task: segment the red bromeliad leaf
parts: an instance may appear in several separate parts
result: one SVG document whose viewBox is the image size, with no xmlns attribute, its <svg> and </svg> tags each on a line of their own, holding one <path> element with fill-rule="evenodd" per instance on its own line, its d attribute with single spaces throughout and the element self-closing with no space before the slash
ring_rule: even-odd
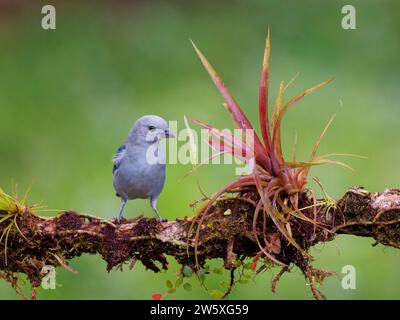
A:
<svg viewBox="0 0 400 320">
<path fill-rule="evenodd" d="M 244 113 L 236 102 L 233 98 L 223 82 L 215 70 L 195 44 L 191 41 L 193 46 L 203 65 L 207 71 L 215 85 L 223 97 L 225 101 L 224 105 L 231 115 L 234 121 L 239 128 L 246 130 L 254 130 L 250 122 Z M 259 157 L 260 165 L 268 166 L 269 161 L 262 155 L 265 154 L 265 149 L 260 140 L 257 134 L 254 131 L 254 140 L 256 156 Z"/>
<path fill-rule="evenodd" d="M 333 77 L 331 78 L 326 80 L 304 91 L 295 97 L 285 105 L 283 112 L 284 113 L 286 112 L 288 108 L 306 96 L 321 88 L 332 81 L 334 79 Z"/>
<path fill-rule="evenodd" d="M 272 130 L 273 131 L 272 144 L 274 147 L 274 151 L 275 151 L 274 155 L 276 158 L 280 168 L 283 168 L 284 164 L 284 160 L 282 151 L 281 140 L 281 122 L 277 122 L 280 111 L 282 108 L 284 89 L 284 83 L 285 82 L 281 81 L 279 91 L 278 98 L 277 96 L 274 112 L 274 116 Z"/>
<path fill-rule="evenodd" d="M 198 120 L 192 118 L 188 118 L 192 121 L 198 125 L 208 130 L 213 135 L 221 139 L 222 137 L 224 140 L 223 144 L 225 141 L 227 142 L 234 147 L 239 149 L 241 150 L 240 154 L 244 154 L 249 156 L 250 157 L 254 157 L 254 150 L 250 149 L 248 145 L 244 143 L 241 139 L 223 130 L 216 129 L 216 128 L 206 124 Z"/>
<path fill-rule="evenodd" d="M 316 153 L 319 146 L 326 133 L 336 116 L 336 114 L 334 114 L 328 122 L 327 124 L 320 135 L 320 136 L 317 141 L 311 154 L 309 162 L 313 162 L 315 158 Z M 306 167 L 304 168 L 305 174 L 306 177 L 307 175 L 310 167 Z M 341 165 L 348 166 L 344 164 L 339 162 L 335 162 Z M 324 162 L 326 163 L 330 162 L 328 161 Z M 350 169 L 352 169 L 351 166 Z"/>
<path fill-rule="evenodd" d="M 261 77 L 260 81 L 259 94 L 259 110 L 260 126 L 265 147 L 267 152 L 269 152 L 271 148 L 271 140 L 269 128 L 268 109 L 268 99 L 269 71 L 270 49 L 270 31 L 268 30 L 264 55 Z"/>
<path fill-rule="evenodd" d="M 228 90 L 223 82 L 215 70 L 194 43 L 192 40 L 191 42 L 203 65 L 206 69 L 215 85 L 223 97 L 226 103 L 228 111 L 231 113 L 234 120 L 239 127 L 243 129 L 254 129 L 246 116 L 235 101 Z"/>
<path fill-rule="evenodd" d="M 321 88 L 332 81 L 333 79 L 334 78 L 330 78 L 302 92 L 295 97 L 290 100 L 287 104 L 280 109 L 276 120 L 274 120 L 274 127 L 280 127 L 281 122 L 284 115 L 289 108 L 294 104 L 306 96 Z"/>
<path fill-rule="evenodd" d="M 336 116 L 336 114 L 334 114 L 328 122 L 320 135 L 320 136 L 317 141 L 311 154 L 310 159 L 309 161 L 312 162 L 315 158 L 316 152 L 321 142 L 330 126 L 334 120 Z"/>
<path fill-rule="evenodd" d="M 220 130 L 210 125 L 208 125 L 198 120 L 188 117 L 191 121 L 204 128 L 208 130 L 213 135 L 219 138 L 224 140 L 223 143 L 227 142 L 234 147 L 235 151 L 234 155 L 243 155 L 246 160 L 255 158 L 258 165 L 267 170 L 267 172 L 271 172 L 271 161 L 268 155 L 264 149 L 257 151 L 254 145 L 254 130 L 250 129 L 245 131 L 246 137 L 246 141 L 244 141 L 238 137 L 229 133 L 225 132 L 224 130 Z"/>
<path fill-rule="evenodd" d="M 227 143 L 219 138 L 215 138 L 211 134 L 208 140 L 208 145 L 217 151 L 220 151 L 219 155 L 225 154 L 229 154 L 237 158 L 246 162 L 246 163 L 250 161 L 250 159 L 254 159 L 252 155 L 246 154 L 246 151 L 242 148 L 237 148 Z"/>
</svg>

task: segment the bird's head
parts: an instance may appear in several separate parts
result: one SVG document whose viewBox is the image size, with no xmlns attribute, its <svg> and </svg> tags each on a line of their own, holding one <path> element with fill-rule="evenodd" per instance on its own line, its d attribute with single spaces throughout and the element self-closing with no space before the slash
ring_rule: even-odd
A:
<svg viewBox="0 0 400 320">
<path fill-rule="evenodd" d="M 158 141 L 164 138 L 171 138 L 175 136 L 171 131 L 166 121 L 162 118 L 158 116 L 154 115 L 147 115 L 138 119 L 135 123 L 129 135 L 129 140 L 133 142 L 140 143 L 153 143 Z"/>
</svg>

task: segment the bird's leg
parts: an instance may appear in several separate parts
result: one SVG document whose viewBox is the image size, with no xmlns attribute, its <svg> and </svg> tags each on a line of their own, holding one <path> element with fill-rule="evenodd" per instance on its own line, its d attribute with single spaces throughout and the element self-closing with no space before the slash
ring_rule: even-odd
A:
<svg viewBox="0 0 400 320">
<path fill-rule="evenodd" d="M 150 200 L 150 204 L 152 209 L 153 209 L 157 216 L 159 221 L 161 222 L 164 221 L 160 215 L 156 207 L 157 203 L 157 197 L 153 196 L 152 196 Z"/>
<path fill-rule="evenodd" d="M 122 199 L 121 197 L 121 208 L 119 213 L 117 217 L 117 222 L 120 222 L 123 217 L 123 212 L 127 201 L 126 199 Z"/>
</svg>

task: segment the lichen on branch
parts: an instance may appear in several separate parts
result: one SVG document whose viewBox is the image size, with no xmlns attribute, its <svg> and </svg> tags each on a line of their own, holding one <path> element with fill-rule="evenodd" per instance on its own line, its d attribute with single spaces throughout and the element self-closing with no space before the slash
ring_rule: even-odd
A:
<svg viewBox="0 0 400 320">
<path fill-rule="evenodd" d="M 168 268 L 167 256 L 173 256 L 182 266 L 190 266 L 195 270 L 195 259 L 194 250 L 195 236 L 193 232 L 189 232 L 192 220 L 188 218 L 179 218 L 173 221 L 159 222 L 155 219 L 142 217 L 123 221 L 119 224 L 97 217 L 72 211 L 64 211 L 51 218 L 39 217 L 30 207 L 15 204 L 6 210 L 0 210 L 0 275 L 18 290 L 17 274 L 25 274 L 34 288 L 40 286 L 43 275 L 41 271 L 44 265 L 64 267 L 72 271 L 68 264 L 70 259 L 86 254 L 100 255 L 107 264 L 108 271 L 133 261 L 140 261 L 146 268 L 156 272 Z M 343 197 L 333 204 L 324 200 L 318 203 L 316 216 L 313 207 L 314 203 L 306 193 L 299 198 L 299 207 L 305 215 L 317 223 L 311 223 L 290 215 L 288 219 L 288 227 L 294 239 L 308 252 L 310 248 L 318 243 L 333 240 L 338 234 L 348 234 L 356 236 L 371 237 L 383 245 L 400 248 L 400 190 L 390 188 L 382 193 L 371 193 L 360 187 L 355 187 L 348 190 Z M 223 258 L 225 268 L 233 270 L 236 260 L 252 259 L 254 270 L 262 270 L 274 264 L 264 255 L 259 254 L 259 245 L 253 230 L 253 221 L 258 191 L 247 189 L 239 192 L 236 197 L 222 198 L 214 204 L 200 227 L 198 250 L 198 259 L 202 267 L 208 259 Z M 286 271 L 292 265 L 298 266 L 310 283 L 320 276 L 329 275 L 311 267 L 311 260 L 300 253 L 277 229 L 272 220 L 259 216 L 258 238 L 269 254 L 285 265 L 282 270 Z M 316 298 L 321 297 L 317 291 L 312 291 Z"/>
</svg>

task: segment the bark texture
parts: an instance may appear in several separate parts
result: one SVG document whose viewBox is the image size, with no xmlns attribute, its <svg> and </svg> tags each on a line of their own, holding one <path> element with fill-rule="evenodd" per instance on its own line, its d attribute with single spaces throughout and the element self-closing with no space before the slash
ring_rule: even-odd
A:
<svg viewBox="0 0 400 320">
<path fill-rule="evenodd" d="M 157 272 L 168 267 L 166 256 L 171 255 L 182 265 L 195 266 L 195 232 L 197 221 L 191 230 L 191 218 L 177 219 L 173 221 L 159 222 L 155 219 L 140 217 L 118 223 L 70 211 L 61 212 L 52 218 L 44 218 L 33 214 L 30 208 L 26 207 L 23 211 L 16 215 L 12 226 L 6 221 L 0 222 L 0 235 L 3 235 L 0 245 L 0 276 L 9 281 L 17 288 L 17 274 L 22 273 L 26 274 L 33 287 L 38 287 L 43 276 L 42 269 L 44 265 L 62 266 L 69 269 L 68 260 L 83 254 L 98 254 L 106 261 L 108 271 L 125 263 L 140 260 L 147 268 Z M 390 188 L 382 193 L 371 193 L 360 187 L 353 187 L 346 192 L 342 198 L 336 201 L 322 201 L 318 206 L 310 207 L 315 203 L 305 194 L 299 198 L 299 206 L 304 214 L 318 223 L 311 223 L 293 216 L 288 217 L 289 228 L 295 240 L 306 251 L 317 243 L 329 241 L 338 235 L 345 234 L 372 238 L 383 245 L 400 248 L 400 190 Z M 201 267 L 207 259 L 224 258 L 226 269 L 233 269 L 235 259 L 264 257 L 260 252 L 260 243 L 266 252 L 282 263 L 288 265 L 295 264 L 303 271 L 306 277 L 315 276 L 317 273 L 310 274 L 310 258 L 303 255 L 286 240 L 270 220 L 260 215 L 257 225 L 266 224 L 266 229 L 256 228 L 258 234 L 254 234 L 253 221 L 257 193 L 249 189 L 234 197 L 221 199 L 212 208 L 202 224 L 198 240 L 198 260 Z"/>
</svg>

